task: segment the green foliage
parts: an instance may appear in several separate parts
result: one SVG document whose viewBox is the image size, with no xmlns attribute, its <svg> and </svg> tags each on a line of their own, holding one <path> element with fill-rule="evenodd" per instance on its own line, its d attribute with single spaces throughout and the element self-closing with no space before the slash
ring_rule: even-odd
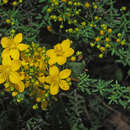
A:
<svg viewBox="0 0 130 130">
<path fill-rule="evenodd" d="M 84 73 L 83 72 L 80 76 L 80 84 L 79 82 L 78 86 L 80 90 L 80 91 L 86 94 L 93 96 L 93 95 L 97 95 L 106 100 L 107 100 L 108 104 L 117 104 L 121 105 L 124 109 L 126 109 L 130 110 L 129 103 L 130 105 L 130 86 L 124 86 L 119 84 L 117 80 L 115 83 L 112 81 L 97 80 L 95 79 L 90 78 L 89 75 L 88 75 Z"/>
<path fill-rule="evenodd" d="M 34 111 L 32 108 L 33 100 L 30 101 L 27 93 L 25 91 L 25 95 L 20 94 L 19 99 L 23 101 L 20 104 L 16 103 L 17 99 L 3 93 L 3 85 L 1 85 L 0 92 L 0 130 L 16 129 L 39 130 L 98 130 L 103 126 L 103 122 L 112 111 L 120 111 L 123 109 L 126 113 L 130 112 L 130 60 L 130 8 L 129 3 L 126 8 L 123 4 L 118 6 L 118 1 L 114 0 L 96 0 L 92 1 L 90 0 L 86 1 L 82 0 L 26 0 L 21 3 L 17 1 L 17 6 L 13 6 L 12 1 L 8 1 L 5 5 L 2 0 L 0 0 L 0 38 L 18 33 L 22 33 L 24 35 L 24 39 L 23 43 L 31 44 L 32 42 L 39 43 L 51 49 L 53 45 L 67 38 L 73 41 L 72 45 L 75 50 L 83 51 L 81 55 L 74 54 L 76 61 L 71 61 L 71 57 L 66 65 L 66 66 L 72 70 L 72 80 L 70 90 L 69 92 L 63 92 L 53 97 L 54 98 L 48 106 L 48 108 L 43 112 L 39 110 Z M 80 59 L 80 55 L 84 59 Z M 107 57 L 109 62 L 106 62 Z M 100 65 L 101 60 L 103 63 Z M 2 52 L 2 47 L 0 53 Z M 1 57 L 0 62 L 1 64 Z"/>
<path fill-rule="evenodd" d="M 79 94 L 77 90 L 75 90 L 67 96 L 69 98 L 68 105 L 69 103 L 70 107 L 68 107 L 67 111 L 69 122 L 71 122 L 71 130 L 76 130 L 74 129 L 80 130 L 85 129 L 85 127 L 82 121 L 82 116 L 84 113 L 85 105 L 85 101 L 83 96 Z"/>
</svg>

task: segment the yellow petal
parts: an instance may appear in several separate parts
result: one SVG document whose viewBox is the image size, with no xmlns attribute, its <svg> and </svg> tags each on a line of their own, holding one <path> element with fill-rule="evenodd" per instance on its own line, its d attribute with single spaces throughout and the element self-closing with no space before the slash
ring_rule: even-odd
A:
<svg viewBox="0 0 130 130">
<path fill-rule="evenodd" d="M 18 49 L 12 49 L 11 48 L 10 53 L 11 58 L 13 58 L 13 60 L 19 60 L 19 53 Z"/>
<path fill-rule="evenodd" d="M 54 66 L 53 66 L 49 68 L 49 74 L 52 75 L 58 75 L 59 74 L 59 70 L 58 67 Z"/>
<path fill-rule="evenodd" d="M 50 84 L 51 84 L 52 80 L 51 81 L 51 76 L 47 76 L 45 79 L 46 82 Z"/>
<path fill-rule="evenodd" d="M 10 65 L 11 63 L 11 59 L 9 54 L 10 50 L 8 53 L 8 49 L 6 52 L 6 48 L 4 52 L 3 50 L 2 57 L 2 64 L 5 65 Z M 7 51 L 7 55 L 6 53 Z"/>
<path fill-rule="evenodd" d="M 18 72 L 10 72 L 9 77 L 10 82 L 15 83 L 13 84 L 17 84 L 21 79 L 20 78 L 20 76 Z"/>
<path fill-rule="evenodd" d="M 25 44 L 18 44 L 17 48 L 21 51 L 23 51 L 27 49 L 28 49 L 29 45 Z"/>
<path fill-rule="evenodd" d="M 50 57 L 56 55 L 55 52 L 55 50 L 53 49 L 49 49 L 46 53 L 47 56 Z"/>
<path fill-rule="evenodd" d="M 20 80 L 17 84 L 18 86 L 18 90 L 19 92 L 23 92 L 25 87 L 24 83 L 21 81 Z"/>
<path fill-rule="evenodd" d="M 16 71 L 21 67 L 21 63 L 20 60 L 13 60 L 11 63 L 11 67 L 12 71 Z"/>
<path fill-rule="evenodd" d="M 62 47 L 60 43 L 59 43 L 55 45 L 54 48 L 55 50 L 62 51 Z"/>
<path fill-rule="evenodd" d="M 10 56 L 10 49 L 7 49 L 7 48 L 3 50 L 1 54 L 2 59 L 3 58 L 7 56 Z"/>
<path fill-rule="evenodd" d="M 2 64 L 5 65 L 10 65 L 11 63 L 11 59 L 8 57 L 6 57 L 2 59 Z"/>
<path fill-rule="evenodd" d="M 16 43 L 20 43 L 22 40 L 22 33 L 18 33 L 14 38 L 14 42 Z"/>
<path fill-rule="evenodd" d="M 64 70 L 60 72 L 59 77 L 60 75 L 60 79 L 64 79 L 69 77 L 71 73 L 71 70 L 69 69 L 64 69 Z"/>
<path fill-rule="evenodd" d="M 66 57 L 62 56 L 58 56 L 56 59 L 58 64 L 61 65 L 65 64 L 67 60 Z"/>
<path fill-rule="evenodd" d="M 2 65 L 0 65 L 0 72 L 4 72 L 2 71 L 6 69 L 6 66 Z"/>
<path fill-rule="evenodd" d="M 64 40 L 63 40 L 61 44 L 62 48 L 65 50 L 71 47 L 70 46 L 71 41 L 68 39 Z"/>
<path fill-rule="evenodd" d="M 9 46 L 9 41 L 8 43 L 9 39 L 7 37 L 3 37 L 1 40 L 1 44 L 3 48 L 8 48 Z"/>
<path fill-rule="evenodd" d="M 45 76 L 41 76 L 43 77 L 38 77 L 38 80 L 42 83 L 46 82 L 45 81 Z"/>
<path fill-rule="evenodd" d="M 42 70 L 46 70 L 46 65 L 44 61 L 44 57 L 43 56 L 40 60 L 40 64 L 39 69 Z"/>
<path fill-rule="evenodd" d="M 65 52 L 64 55 L 65 57 L 69 57 L 73 55 L 74 51 L 72 48 L 68 48 Z"/>
<path fill-rule="evenodd" d="M 69 90 L 70 88 L 69 84 L 64 80 L 61 80 L 59 84 L 60 88 L 65 91 Z"/>
<path fill-rule="evenodd" d="M 7 74 L 5 73 L 0 73 L 0 84 L 4 83 L 5 82 L 7 78 Z"/>
<path fill-rule="evenodd" d="M 53 95 L 54 95 L 58 94 L 59 90 L 59 88 L 57 84 L 52 84 L 50 87 L 50 94 Z"/>
<path fill-rule="evenodd" d="M 56 62 L 56 57 L 51 57 L 48 62 L 49 65 L 54 65 Z"/>
</svg>

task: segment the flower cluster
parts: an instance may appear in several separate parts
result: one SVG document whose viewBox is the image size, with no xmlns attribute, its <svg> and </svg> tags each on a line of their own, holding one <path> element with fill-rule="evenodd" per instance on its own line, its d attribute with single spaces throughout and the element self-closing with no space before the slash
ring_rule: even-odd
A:
<svg viewBox="0 0 130 130">
<path fill-rule="evenodd" d="M 17 0 L 19 1 L 14 0 L 11 4 L 13 5 L 11 6 L 15 6 L 13 7 L 17 6 L 17 5 L 22 3 L 24 1 L 22 0 Z M 9 0 L 3 0 L 3 4 L 8 4 L 9 2 Z"/>
<path fill-rule="evenodd" d="M 43 110 L 47 107 L 48 102 L 52 96 L 57 95 L 60 91 L 60 89 L 64 91 L 68 91 L 70 89 L 71 77 L 70 79 L 71 74 L 71 70 L 67 68 L 61 70 L 61 65 L 63 65 L 67 62 L 67 58 L 73 55 L 74 51 L 70 46 L 72 42 L 68 39 L 64 40 L 60 43 L 56 44 L 53 49 L 46 50 L 46 48 L 44 47 L 40 47 L 39 44 L 33 43 L 30 45 L 25 44 L 21 43 L 22 41 L 22 33 L 18 33 L 16 36 L 12 37 L 3 37 L 1 40 L 1 44 L 4 49 L 3 50 L 1 54 L 2 62 L 0 66 L 0 84 L 4 84 L 5 90 L 8 92 L 12 93 L 12 96 L 16 98 L 17 102 L 21 102 L 27 95 L 36 100 L 36 104 L 33 105 L 33 109 L 39 108 L 38 107 L 40 103 Z"/>
<path fill-rule="evenodd" d="M 48 19 L 49 29 L 47 26 L 48 31 L 52 31 L 53 25 L 55 26 L 54 23 L 58 22 L 58 29 L 63 32 L 74 34 L 80 31 L 80 29 L 83 29 L 87 24 L 91 26 L 92 25 L 91 21 L 93 21 L 93 19 L 89 14 L 91 9 L 96 10 L 98 8 L 95 2 L 91 3 L 93 4 L 87 2 L 85 3 L 80 2 L 82 1 L 76 0 L 60 0 L 62 1 L 54 0 L 50 0 L 49 2 L 48 0 L 48 5 L 49 5 L 47 9 L 46 8 L 46 12 Z M 83 15 L 87 16 L 84 18 L 81 16 Z M 98 18 L 98 16 L 96 16 L 96 21 Z"/>
<path fill-rule="evenodd" d="M 117 33 L 113 32 L 112 28 L 108 28 L 106 24 L 102 24 L 97 36 L 92 40 L 94 41 L 90 42 L 90 46 L 93 47 L 95 47 L 100 51 L 99 58 L 102 58 L 105 52 L 111 49 L 116 47 L 117 48 L 121 46 L 123 46 L 127 43 L 124 42 L 127 41 L 123 38 L 121 33 Z"/>
</svg>

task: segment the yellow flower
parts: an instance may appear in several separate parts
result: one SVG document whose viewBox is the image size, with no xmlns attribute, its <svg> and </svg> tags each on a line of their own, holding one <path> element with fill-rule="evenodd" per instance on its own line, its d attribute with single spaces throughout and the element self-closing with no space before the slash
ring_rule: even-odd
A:
<svg viewBox="0 0 130 130">
<path fill-rule="evenodd" d="M 80 30 L 77 28 L 75 28 L 75 31 L 78 32 Z"/>
<path fill-rule="evenodd" d="M 64 18 L 60 17 L 58 19 L 59 22 L 63 21 L 63 19 Z"/>
<path fill-rule="evenodd" d="M 43 84 L 45 81 L 45 76 L 44 75 L 40 77 L 38 77 L 38 80 L 41 81 L 39 82 Z"/>
<path fill-rule="evenodd" d="M 72 62 L 76 61 L 76 57 L 74 56 L 72 56 L 71 59 Z"/>
<path fill-rule="evenodd" d="M 104 52 L 105 51 L 105 47 L 100 47 L 100 49 L 99 47 L 100 51 Z"/>
<path fill-rule="evenodd" d="M 101 26 L 105 31 L 107 29 L 107 25 L 106 24 L 102 24 Z"/>
<path fill-rule="evenodd" d="M 96 45 L 97 48 L 99 49 L 101 46 L 100 45 Z"/>
<path fill-rule="evenodd" d="M 24 44 L 21 43 L 22 39 L 22 33 L 18 33 L 14 38 L 3 37 L 1 40 L 1 44 L 3 48 L 5 48 L 2 53 L 1 55 L 2 57 L 3 58 L 7 56 L 10 56 L 12 59 L 17 60 L 19 59 L 19 51 L 23 51 L 27 49 L 28 47 L 28 45 Z"/>
<path fill-rule="evenodd" d="M 55 66 L 53 66 L 49 68 L 49 76 L 46 77 L 46 82 L 50 84 L 50 93 L 51 95 L 55 95 L 58 94 L 59 90 L 59 88 L 60 88 L 65 91 L 69 90 L 70 86 L 69 88 L 69 85 L 65 79 L 66 79 L 70 76 L 71 72 L 71 70 L 69 69 L 65 69 L 60 72 L 59 73 L 59 69 Z"/>
<path fill-rule="evenodd" d="M 121 9 L 121 10 L 126 11 L 127 7 L 126 9 L 126 6 L 122 6 Z"/>
<path fill-rule="evenodd" d="M 112 33 L 112 29 L 110 27 L 108 30 L 108 33 Z"/>
<path fill-rule="evenodd" d="M 118 33 L 117 36 L 120 37 L 121 37 L 121 33 Z"/>
<path fill-rule="evenodd" d="M 10 19 L 6 19 L 5 23 L 6 22 L 8 24 L 12 21 Z"/>
<path fill-rule="evenodd" d="M 19 3 L 22 3 L 23 1 L 24 0 L 19 0 Z"/>
<path fill-rule="evenodd" d="M 115 42 L 120 43 L 120 39 L 119 38 L 115 40 L 117 41 Z"/>
<path fill-rule="evenodd" d="M 86 26 L 86 22 L 82 22 L 81 25 Z"/>
<path fill-rule="evenodd" d="M 94 24 L 89 24 L 90 27 L 94 27 Z"/>
<path fill-rule="evenodd" d="M 50 8 L 48 8 L 47 11 L 49 13 L 53 10 Z"/>
<path fill-rule="evenodd" d="M 39 98 L 38 96 L 36 99 L 36 102 L 40 102 L 41 100 L 40 96 Z"/>
<path fill-rule="evenodd" d="M 107 48 L 111 47 L 109 46 L 111 45 L 107 43 L 105 46 Z"/>
<path fill-rule="evenodd" d="M 12 22 L 11 21 L 11 25 L 14 25 L 16 23 Z"/>
<path fill-rule="evenodd" d="M 15 32 L 15 30 L 13 28 L 10 32 L 10 34 L 14 34 Z"/>
<path fill-rule="evenodd" d="M 97 9 L 97 5 L 94 5 L 93 8 L 96 9 Z"/>
<path fill-rule="evenodd" d="M 41 71 L 45 71 L 46 70 L 46 66 L 47 66 L 44 61 L 45 57 L 42 56 L 40 60 L 39 68 Z"/>
<path fill-rule="evenodd" d="M 12 4 L 13 6 L 17 6 L 17 2 L 15 1 L 13 1 Z"/>
<path fill-rule="evenodd" d="M 33 111 L 34 110 L 38 109 L 38 105 L 36 104 L 32 106 Z"/>
<path fill-rule="evenodd" d="M 97 42 L 101 41 L 100 40 L 99 36 L 98 38 L 97 36 L 95 40 L 97 41 L 95 42 Z"/>
<path fill-rule="evenodd" d="M 17 98 L 17 103 L 20 103 L 22 100 L 19 98 Z"/>
<path fill-rule="evenodd" d="M 71 47 L 70 49 L 70 44 L 71 42 L 68 38 L 67 40 L 63 40 L 61 44 L 59 43 L 53 47 L 55 48 L 53 49 L 51 49 L 46 52 L 46 55 L 51 58 L 49 59 L 48 63 L 49 61 L 49 65 L 54 65 L 52 64 L 59 63 L 57 64 L 62 65 L 66 63 L 67 59 L 67 57 L 69 57 L 73 55 L 74 51 Z"/>
<path fill-rule="evenodd" d="M 24 90 L 24 85 L 22 81 L 21 80 L 20 74 L 17 72 L 15 71 L 19 70 L 19 69 L 21 66 L 21 62 L 18 60 L 10 60 L 10 58 L 6 59 L 8 58 L 6 57 L 7 58 L 2 60 L 2 65 L 0 65 L 0 84 L 4 83 L 5 81 L 9 81 L 14 84 L 17 85 L 17 89 L 21 92 L 25 91 Z"/>
<path fill-rule="evenodd" d="M 72 30 L 74 29 L 70 28 L 69 27 L 68 32 L 72 33 L 74 31 Z"/>
<path fill-rule="evenodd" d="M 121 43 L 121 45 L 125 45 L 126 44 L 125 40 L 122 40 Z"/>
<path fill-rule="evenodd" d="M 21 64 L 19 60 L 12 61 L 8 59 L 3 59 L 2 61 L 2 65 L 0 65 L 0 84 L 4 83 L 7 79 L 8 81 L 8 77 L 9 79 L 12 83 L 18 83 L 19 79 L 20 81 L 20 76 L 16 71 L 20 68 Z M 16 77 L 16 81 L 15 79 Z"/>
<path fill-rule="evenodd" d="M 78 56 L 82 55 L 82 52 L 81 51 L 77 51 L 76 54 L 76 56 Z"/>
<path fill-rule="evenodd" d="M 74 2 L 70 1 L 69 0 L 68 5 L 72 5 L 73 3 Z"/>
<path fill-rule="evenodd" d="M 104 35 L 105 31 L 104 33 L 104 30 L 100 30 L 100 35 Z"/>
<path fill-rule="evenodd" d="M 62 23 L 59 27 L 60 27 L 61 30 L 63 27 Z"/>
<path fill-rule="evenodd" d="M 90 8 L 90 4 L 87 2 L 86 1 L 85 6 L 86 8 Z"/>
<path fill-rule="evenodd" d="M 100 17 L 97 16 L 95 16 L 94 19 L 96 20 Z"/>
<path fill-rule="evenodd" d="M 14 97 L 18 95 L 18 92 L 14 91 L 13 90 L 12 95 Z"/>
<path fill-rule="evenodd" d="M 107 36 L 105 39 L 106 42 L 109 42 L 110 40 Z"/>
<path fill-rule="evenodd" d="M 3 3 L 6 4 L 8 3 L 8 0 L 3 0 Z"/>
<path fill-rule="evenodd" d="M 103 58 L 103 54 L 102 53 L 98 55 L 99 58 Z"/>
<path fill-rule="evenodd" d="M 91 42 L 90 45 L 92 47 L 96 46 L 95 45 L 95 44 Z"/>
<path fill-rule="evenodd" d="M 62 2 L 67 2 L 67 0 L 62 0 Z"/>
<path fill-rule="evenodd" d="M 51 26 L 47 26 L 47 30 L 50 32 L 54 31 L 53 30 Z"/>
<path fill-rule="evenodd" d="M 79 15 L 79 11 L 75 11 L 75 14 L 78 15 Z"/>
</svg>

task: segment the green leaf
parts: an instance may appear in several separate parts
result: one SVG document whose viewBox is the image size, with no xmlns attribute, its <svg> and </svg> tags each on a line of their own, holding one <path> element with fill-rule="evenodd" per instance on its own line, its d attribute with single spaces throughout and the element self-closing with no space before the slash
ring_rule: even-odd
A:
<svg viewBox="0 0 130 130">
<path fill-rule="evenodd" d="M 47 5 L 43 7 L 41 12 L 43 13 L 47 10 L 48 6 L 49 5 Z"/>
<path fill-rule="evenodd" d="M 34 18 L 38 19 L 42 19 L 42 15 L 40 13 L 39 15 Z"/>
<path fill-rule="evenodd" d="M 78 62 L 72 62 L 68 63 L 69 66 L 72 70 L 72 76 L 74 77 L 78 77 L 83 71 L 85 67 L 85 61 L 81 62 L 82 63 Z"/>
<path fill-rule="evenodd" d="M 122 81 L 123 77 L 123 71 L 118 67 L 115 73 L 115 76 L 118 81 Z"/>
<path fill-rule="evenodd" d="M 39 0 L 39 3 L 45 2 L 47 0 Z"/>
<path fill-rule="evenodd" d="M 128 70 L 128 75 L 130 75 L 130 70 Z"/>
</svg>

